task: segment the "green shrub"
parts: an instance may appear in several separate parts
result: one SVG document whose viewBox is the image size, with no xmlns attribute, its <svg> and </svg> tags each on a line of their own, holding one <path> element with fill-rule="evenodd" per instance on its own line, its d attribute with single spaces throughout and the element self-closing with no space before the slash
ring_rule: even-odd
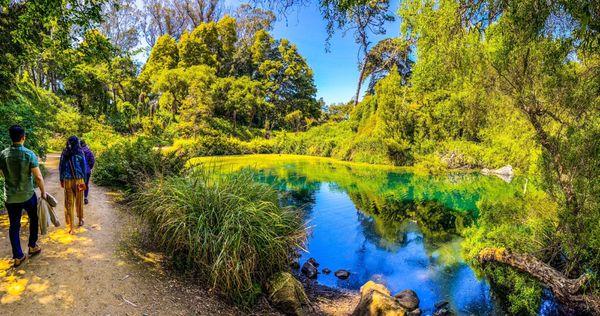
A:
<svg viewBox="0 0 600 316">
<path fill-rule="evenodd" d="M 111 128 L 108 126 L 96 123 L 92 123 L 90 130 L 82 135 L 82 139 L 84 139 L 89 148 L 93 151 L 96 156 L 100 156 L 104 151 L 108 149 L 113 145 L 117 143 L 125 141 L 125 137 L 117 133 Z"/>
<path fill-rule="evenodd" d="M 498 248 L 506 248 L 517 253 L 523 253 L 530 254 L 548 262 L 547 252 L 556 242 L 554 233 L 557 225 L 557 205 L 549 199 L 546 194 L 531 188 L 524 199 L 519 192 L 513 199 L 495 200 L 482 200 L 479 204 L 479 217 L 476 225 L 467 229 L 464 233 L 466 237 L 463 246 L 465 257 L 479 274 L 485 275 L 490 281 L 495 290 L 499 291 L 506 300 L 510 314 L 537 314 L 541 300 L 542 286 L 528 274 L 522 273 L 501 264 L 491 264 L 481 265 L 477 259 L 480 251 L 487 247 Z"/>
<path fill-rule="evenodd" d="M 98 156 L 93 177 L 96 184 L 100 185 L 132 190 L 139 184 L 145 180 L 163 175 L 166 176 L 176 174 L 183 169 L 184 160 L 173 153 L 165 154 L 158 148 L 154 148 L 154 143 L 144 138 L 138 138 L 135 140 L 123 140 L 115 144 Z"/>
<path fill-rule="evenodd" d="M 34 86 L 33 83 L 25 81 L 17 84 L 14 89 L 9 91 L 4 95 L 0 96 L 0 148 L 4 149 L 12 143 L 8 135 L 8 127 L 15 124 L 19 124 L 26 129 L 27 139 L 25 146 L 32 150 L 40 157 L 44 157 L 48 150 L 48 141 L 51 137 L 56 123 L 56 114 L 63 105 L 57 97 L 45 90 Z"/>
<path fill-rule="evenodd" d="M 280 206 L 277 192 L 267 185 L 254 182 L 250 174 L 226 175 L 212 174 L 206 171 L 197 171 L 187 177 L 168 177 L 149 182 L 144 188 L 131 196 L 131 207 L 147 220 L 150 226 L 150 232 L 165 252 L 173 258 L 175 265 L 190 271 L 195 271 L 201 280 L 208 283 L 210 287 L 241 305 L 249 305 L 255 302 L 260 292 L 261 287 L 271 275 L 288 267 L 290 255 L 304 240 L 304 229 L 298 213 L 292 209 Z"/>
<path fill-rule="evenodd" d="M 239 155 L 253 153 L 248 143 L 232 137 L 220 136 L 202 136 L 190 139 L 180 139 L 175 141 L 169 152 L 176 152 L 178 155 L 190 158 L 201 156 Z"/>
</svg>

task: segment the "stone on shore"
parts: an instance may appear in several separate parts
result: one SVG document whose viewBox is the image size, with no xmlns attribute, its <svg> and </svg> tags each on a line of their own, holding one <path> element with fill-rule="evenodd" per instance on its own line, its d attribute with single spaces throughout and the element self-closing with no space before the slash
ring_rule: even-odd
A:
<svg viewBox="0 0 600 316">
<path fill-rule="evenodd" d="M 312 279 L 316 279 L 318 274 L 318 269 L 317 269 L 319 265 L 314 258 L 309 258 L 302 266 L 301 271 L 307 278 Z"/>
<path fill-rule="evenodd" d="M 346 270 L 342 269 L 338 270 L 334 273 L 336 277 L 338 277 L 340 279 L 345 280 L 349 278 L 350 274 L 350 272 Z"/>
<path fill-rule="evenodd" d="M 412 311 L 418 308 L 419 306 L 420 301 L 415 292 L 409 289 L 401 291 L 394 296 L 396 298 L 400 305 L 407 309 L 408 311 Z"/>
<path fill-rule="evenodd" d="M 305 307 L 309 306 L 309 300 L 302 285 L 291 273 L 285 272 L 281 272 L 276 274 L 268 281 L 267 286 L 268 299 L 278 310 L 287 315 L 300 316 L 306 314 L 304 310 Z"/>
<path fill-rule="evenodd" d="M 394 297 L 392 297 L 390 292 L 384 285 L 369 281 L 362 286 L 360 290 L 361 297 L 359 302 L 352 314 L 352 316 L 369 316 L 373 315 L 384 316 L 403 316 L 408 315 L 407 312 Z"/>
</svg>

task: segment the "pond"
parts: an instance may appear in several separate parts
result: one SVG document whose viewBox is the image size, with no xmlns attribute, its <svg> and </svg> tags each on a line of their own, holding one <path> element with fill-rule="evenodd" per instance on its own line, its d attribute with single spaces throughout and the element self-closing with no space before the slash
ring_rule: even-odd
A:
<svg viewBox="0 0 600 316">
<path fill-rule="evenodd" d="M 313 257 L 320 263 L 319 269 L 327 268 L 331 270 L 330 274 L 319 273 L 317 281 L 321 284 L 333 287 L 356 290 L 369 280 L 385 284 L 393 294 L 407 288 L 414 290 L 420 299 L 420 306 L 425 315 L 433 313 L 435 303 L 448 300 L 452 309 L 462 315 L 487 315 L 504 314 L 485 280 L 478 278 L 462 257 L 461 234 L 465 228 L 474 223 L 478 214 L 478 203 L 486 199 L 509 199 L 524 187 L 518 178 L 510 184 L 498 178 L 472 173 L 455 173 L 442 176 L 417 175 L 405 169 L 338 162 L 330 159 L 287 155 L 251 155 L 216 158 L 197 158 L 192 163 L 207 163 L 233 173 L 246 168 L 252 171 L 258 181 L 270 184 L 282 191 L 288 192 L 286 202 L 303 208 L 306 224 L 309 230 L 306 251 L 301 253 L 300 264 Z M 347 280 L 339 280 L 332 272 L 344 268 L 352 273 Z"/>
</svg>

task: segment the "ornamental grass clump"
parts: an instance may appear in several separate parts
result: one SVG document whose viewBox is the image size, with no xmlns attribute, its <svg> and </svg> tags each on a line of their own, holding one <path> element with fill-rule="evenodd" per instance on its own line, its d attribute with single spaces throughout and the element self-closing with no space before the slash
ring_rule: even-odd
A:
<svg viewBox="0 0 600 316">
<path fill-rule="evenodd" d="M 217 291 L 241 305 L 249 305 L 255 302 L 261 292 L 261 288 L 270 276 L 289 267 L 290 256 L 305 240 L 305 231 L 301 218 L 295 209 L 281 206 L 277 191 L 267 185 L 255 182 L 250 174 L 224 175 L 205 170 L 192 172 L 189 176 L 166 177 L 147 183 L 146 187 L 131 196 L 131 207 L 148 221 L 151 234 L 160 248 L 173 259 L 173 265 L 193 272 L 212 289 Z"/>
</svg>

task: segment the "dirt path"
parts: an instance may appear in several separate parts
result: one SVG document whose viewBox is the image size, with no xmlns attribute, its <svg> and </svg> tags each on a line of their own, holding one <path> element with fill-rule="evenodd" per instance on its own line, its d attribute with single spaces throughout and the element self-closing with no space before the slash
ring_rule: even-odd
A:
<svg viewBox="0 0 600 316">
<path fill-rule="evenodd" d="M 124 212 L 118 211 L 114 204 L 116 194 L 91 184 L 90 203 L 84 209 L 86 225 L 73 236 L 68 234 L 64 226 L 63 193 L 59 186 L 57 166 L 58 155 L 49 155 L 46 166 L 50 174 L 46 178 L 47 191 L 57 197 L 59 204 L 56 211 L 63 225 L 58 228 L 51 227 L 48 234 L 40 237 L 40 244 L 43 249 L 42 255 L 31 259 L 17 269 L 11 268 L 11 252 L 8 237 L 8 219 L 6 214 L 0 215 L 0 315 L 193 315 L 240 314 L 239 310 L 225 304 L 196 286 L 184 286 L 180 282 L 162 274 L 162 268 L 157 270 L 159 255 L 137 251 L 138 259 L 127 255 L 128 251 L 122 251 L 122 231 L 132 219 Z M 27 246 L 27 226 L 22 231 L 22 246 Z M 28 222 L 24 216 L 23 225 Z"/>
</svg>

